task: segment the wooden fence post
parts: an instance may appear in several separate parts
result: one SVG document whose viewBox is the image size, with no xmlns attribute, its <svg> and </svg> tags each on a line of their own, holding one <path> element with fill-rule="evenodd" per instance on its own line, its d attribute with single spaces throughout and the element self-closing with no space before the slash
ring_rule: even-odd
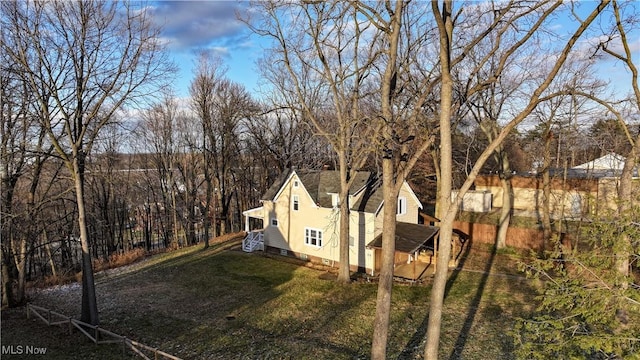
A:
<svg viewBox="0 0 640 360">
<path fill-rule="evenodd" d="M 70 335 L 73 327 L 77 327 L 82 334 L 93 340 L 96 345 L 104 343 L 117 343 L 122 340 L 122 348 L 123 358 L 126 358 L 127 347 L 131 347 L 131 351 L 145 359 L 149 359 L 138 347 L 147 351 L 153 351 L 155 360 L 167 358 L 177 360 L 181 359 L 158 349 L 128 339 L 124 337 L 101 328 L 97 325 L 93 325 L 82 322 L 42 307 L 27 305 L 26 309 L 28 319 L 30 319 L 31 311 L 35 312 L 38 317 L 49 325 L 63 325 L 66 321 Z M 110 336 L 120 340 L 106 340 L 102 342 L 98 341 L 102 332 L 106 335 L 105 340 Z M 51 318 L 52 314 L 66 320 L 52 322 Z M 37 310 L 47 311 L 47 319 Z M 91 336 L 91 327 L 94 331 L 94 337 Z"/>
</svg>

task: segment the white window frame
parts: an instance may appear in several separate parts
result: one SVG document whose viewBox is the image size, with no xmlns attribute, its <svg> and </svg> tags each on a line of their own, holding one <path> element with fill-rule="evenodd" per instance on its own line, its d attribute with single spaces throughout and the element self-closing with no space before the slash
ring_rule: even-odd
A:
<svg viewBox="0 0 640 360">
<path fill-rule="evenodd" d="M 270 220 L 270 226 L 275 227 L 277 227 L 279 225 L 278 220 L 277 218 L 273 217 Z"/>
<path fill-rule="evenodd" d="M 311 228 L 305 228 L 305 245 L 313 247 L 320 248 L 322 247 L 323 235 L 323 231 L 319 229 Z M 315 236 L 311 235 L 315 232 Z"/>
<path fill-rule="evenodd" d="M 405 197 L 398 197 L 397 211 L 396 214 L 399 215 L 405 215 L 407 212 L 407 198 Z"/>
<path fill-rule="evenodd" d="M 299 186 L 299 181 L 298 179 L 294 179 L 293 182 L 293 186 L 294 188 L 298 188 Z"/>
<path fill-rule="evenodd" d="M 299 196 L 297 195 L 293 195 L 292 198 L 292 210 L 294 211 L 298 211 L 300 206 Z"/>
</svg>

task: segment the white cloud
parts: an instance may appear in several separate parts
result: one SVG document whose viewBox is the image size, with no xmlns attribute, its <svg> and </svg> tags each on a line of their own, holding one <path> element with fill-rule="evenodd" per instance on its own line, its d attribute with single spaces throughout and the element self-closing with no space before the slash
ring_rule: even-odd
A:
<svg viewBox="0 0 640 360">
<path fill-rule="evenodd" d="M 158 1 L 149 11 L 156 23 L 162 27 L 162 37 L 172 49 L 180 51 L 216 47 L 222 47 L 232 44 L 241 43 L 246 34 L 246 26 L 238 20 L 236 14 L 245 10 L 242 2 L 228 1 Z"/>
<path fill-rule="evenodd" d="M 230 56 L 230 51 L 228 47 L 227 47 L 214 46 L 203 50 L 213 55 L 214 56 L 222 58 L 226 58 Z"/>
</svg>

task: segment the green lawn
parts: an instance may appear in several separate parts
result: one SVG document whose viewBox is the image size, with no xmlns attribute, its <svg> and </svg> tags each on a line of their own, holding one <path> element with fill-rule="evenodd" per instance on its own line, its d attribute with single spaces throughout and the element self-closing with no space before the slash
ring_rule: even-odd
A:
<svg viewBox="0 0 640 360">
<path fill-rule="evenodd" d="M 272 258 L 213 247 L 205 251 L 193 248 L 158 255 L 128 269 L 97 275 L 98 302 L 102 327 L 185 359 L 364 359 L 369 357 L 377 286 L 373 283 L 338 284 L 328 279 L 326 272 Z M 441 340 L 440 359 L 512 359 L 513 346 L 508 334 L 516 317 L 531 311 L 534 293 L 528 281 L 509 276 L 490 276 L 477 272 L 453 272 L 446 296 Z M 2 312 L 2 347 L 34 345 L 48 348 L 47 359 L 122 359 L 122 348 L 116 345 L 94 345 L 76 333 L 69 335 L 59 327 L 48 328 L 36 319 L 26 320 L 23 309 Z M 430 285 L 398 285 L 394 287 L 388 359 L 413 359 L 422 357 L 427 319 Z M 80 286 L 67 286 L 33 295 L 32 303 L 73 316 L 79 316 Z M 31 358 L 17 355 L 7 355 L 5 350 L 2 359 Z"/>
</svg>

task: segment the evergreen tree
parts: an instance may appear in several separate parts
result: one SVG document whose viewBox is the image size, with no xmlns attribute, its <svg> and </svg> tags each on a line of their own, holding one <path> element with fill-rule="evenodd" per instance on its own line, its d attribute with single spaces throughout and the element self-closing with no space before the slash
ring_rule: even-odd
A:
<svg viewBox="0 0 640 360">
<path fill-rule="evenodd" d="M 548 252 L 545 258 L 523 266 L 528 275 L 542 281 L 540 304 L 536 312 L 528 319 L 518 319 L 514 333 L 518 357 L 530 359 L 569 358 L 594 359 L 633 358 L 640 353 L 640 291 L 638 265 L 640 254 L 640 207 L 635 207 L 629 213 L 604 216 L 585 224 L 571 247 L 565 246 L 555 239 L 555 249 Z M 632 270 L 628 276 L 617 271 L 615 254 L 622 250 L 630 250 Z M 618 249 L 626 245 L 627 241 L 620 241 L 626 236 L 631 239 L 631 249 Z"/>
</svg>

